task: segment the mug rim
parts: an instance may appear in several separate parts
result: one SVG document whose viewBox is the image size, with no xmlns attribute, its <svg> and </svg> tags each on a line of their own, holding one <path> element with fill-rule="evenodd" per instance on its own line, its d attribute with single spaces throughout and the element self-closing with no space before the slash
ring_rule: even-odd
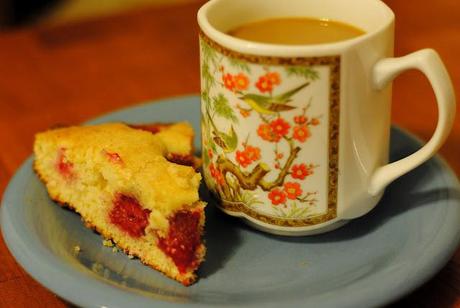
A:
<svg viewBox="0 0 460 308">
<path fill-rule="evenodd" d="M 228 0 L 210 0 L 201 7 L 197 14 L 197 18 L 199 26 L 202 32 L 212 40 L 220 45 L 239 52 L 247 54 L 275 56 L 293 56 L 301 54 L 319 53 L 324 54 L 330 54 L 337 53 L 337 50 L 341 50 L 360 43 L 369 39 L 383 32 L 393 25 L 395 16 L 392 10 L 385 3 L 380 0 L 367 0 L 373 2 L 382 7 L 387 15 L 386 21 L 373 30 L 354 38 L 336 42 L 316 44 L 295 45 L 279 44 L 273 44 L 250 41 L 234 37 L 215 28 L 208 20 L 208 11 L 213 7 L 219 3 Z"/>
</svg>

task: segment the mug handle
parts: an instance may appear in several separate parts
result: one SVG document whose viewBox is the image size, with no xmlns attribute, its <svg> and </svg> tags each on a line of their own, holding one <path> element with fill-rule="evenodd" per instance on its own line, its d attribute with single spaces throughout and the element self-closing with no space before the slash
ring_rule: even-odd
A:
<svg viewBox="0 0 460 308">
<path fill-rule="evenodd" d="M 398 75 L 403 72 L 410 69 L 418 69 L 427 77 L 434 91 L 437 102 L 438 112 L 438 122 L 434 133 L 430 140 L 420 149 L 414 153 L 404 158 L 376 169 L 372 175 L 369 183 L 368 192 L 372 195 L 377 195 L 390 183 L 399 177 L 412 170 L 432 157 L 445 141 L 452 127 L 455 115 L 456 106 L 453 86 L 447 71 L 437 52 L 432 49 L 423 49 L 407 55 L 397 58 L 386 58 L 381 60 L 376 63 L 373 69 L 372 81 L 375 89 L 381 90 Z"/>
</svg>

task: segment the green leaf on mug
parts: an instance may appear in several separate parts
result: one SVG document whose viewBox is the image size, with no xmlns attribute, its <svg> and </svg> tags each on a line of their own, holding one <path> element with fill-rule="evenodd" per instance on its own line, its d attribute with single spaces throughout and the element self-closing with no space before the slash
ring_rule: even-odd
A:
<svg viewBox="0 0 460 308">
<path fill-rule="evenodd" d="M 215 82 L 215 79 L 212 73 L 211 73 L 209 65 L 207 61 L 203 61 L 201 68 L 202 80 L 203 78 L 204 83 L 204 87 L 205 89 L 209 89 L 214 86 Z"/>
<path fill-rule="evenodd" d="M 299 66 L 290 66 L 286 68 L 286 73 L 290 76 L 296 76 L 305 77 L 306 79 L 315 80 L 319 79 L 319 73 L 315 70 L 309 67 Z"/>
<path fill-rule="evenodd" d="M 235 114 L 234 110 L 230 105 L 227 98 L 222 94 L 220 93 L 218 96 L 213 98 L 213 108 L 215 113 L 219 116 L 231 121 L 235 123 L 238 123 L 238 119 Z"/>
<path fill-rule="evenodd" d="M 255 206 L 259 204 L 263 204 L 263 202 L 259 200 L 256 194 L 250 191 L 244 190 L 241 196 L 241 200 L 239 200 L 247 206 L 252 207 L 250 206 Z"/>
<path fill-rule="evenodd" d="M 250 73 L 250 69 L 249 65 L 245 62 L 237 59 L 232 58 L 228 58 L 229 64 L 233 67 L 240 70 L 244 71 L 248 73 Z"/>
<path fill-rule="evenodd" d="M 210 161 L 209 153 L 208 152 L 206 148 L 204 148 L 202 154 L 203 152 L 202 158 L 203 156 L 203 163 L 204 167 L 207 167 L 209 165 Z"/>
<path fill-rule="evenodd" d="M 217 52 L 210 46 L 201 39 L 200 39 L 202 55 L 205 62 L 210 61 L 215 61 L 217 58 Z"/>
<path fill-rule="evenodd" d="M 201 94 L 201 99 L 205 104 L 205 105 L 208 110 L 211 106 L 211 100 L 209 96 L 209 93 L 207 91 L 203 90 Z"/>
</svg>

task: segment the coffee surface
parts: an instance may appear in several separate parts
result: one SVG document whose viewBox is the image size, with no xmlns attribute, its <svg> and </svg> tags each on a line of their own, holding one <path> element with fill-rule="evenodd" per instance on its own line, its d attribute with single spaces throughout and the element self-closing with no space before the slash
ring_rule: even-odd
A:
<svg viewBox="0 0 460 308">
<path fill-rule="evenodd" d="M 303 18 L 293 17 L 291 18 L 276 18 L 263 20 L 244 24 L 235 28 L 228 32 L 229 35 L 246 40 L 263 43 L 276 44 L 298 45 L 319 44 L 336 42 L 351 39 L 364 34 L 364 31 L 354 26 L 340 22 L 331 20 L 302 17 Z"/>
</svg>

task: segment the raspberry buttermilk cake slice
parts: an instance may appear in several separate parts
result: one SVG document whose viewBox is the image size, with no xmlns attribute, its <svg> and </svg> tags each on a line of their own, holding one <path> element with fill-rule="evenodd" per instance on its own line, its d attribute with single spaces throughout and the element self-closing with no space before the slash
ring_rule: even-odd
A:
<svg viewBox="0 0 460 308">
<path fill-rule="evenodd" d="M 198 193 L 201 177 L 192 166 L 195 162 L 193 158 L 193 129 L 186 123 L 165 125 L 131 126 L 119 123 L 110 123 L 101 125 L 61 128 L 47 131 L 36 135 L 34 146 L 34 169 L 46 186 L 51 199 L 78 212 L 87 226 L 94 229 L 129 254 L 136 256 L 144 263 L 185 285 L 189 285 L 196 280 L 195 272 L 205 255 L 205 247 L 201 239 L 204 222 L 204 211 L 205 203 L 200 201 Z"/>
</svg>

